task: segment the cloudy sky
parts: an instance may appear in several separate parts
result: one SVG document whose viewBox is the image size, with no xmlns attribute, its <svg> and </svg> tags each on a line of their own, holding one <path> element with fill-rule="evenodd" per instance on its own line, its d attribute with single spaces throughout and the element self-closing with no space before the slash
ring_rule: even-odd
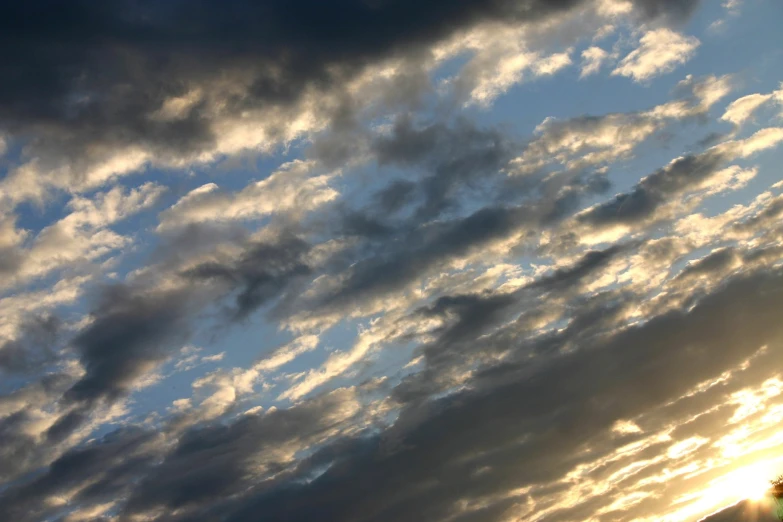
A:
<svg viewBox="0 0 783 522">
<path fill-rule="evenodd" d="M 30 1 L 0 3 L 0 519 L 17 521 L 192 522 L 309 521 L 555 522 L 772 520 L 769 501 L 754 499 L 783 468 L 783 55 L 783 3 L 776 0 L 187 0 Z"/>
</svg>

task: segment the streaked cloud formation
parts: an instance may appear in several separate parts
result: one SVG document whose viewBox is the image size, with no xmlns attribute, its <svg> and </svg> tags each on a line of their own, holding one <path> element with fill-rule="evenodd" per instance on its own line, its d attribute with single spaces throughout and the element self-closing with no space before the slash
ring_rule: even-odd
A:
<svg viewBox="0 0 783 522">
<path fill-rule="evenodd" d="M 770 505 L 752 499 L 766 478 L 782 472 L 783 232 L 781 56 L 772 36 L 777 3 L 759 0 L 753 9 L 688 0 L 395 0 L 110 2 L 5 2 L 0 8 L 2 83 L 0 90 L 0 328 L 0 519 L 73 522 L 309 520 L 348 521 L 696 521 L 770 516 Z"/>
</svg>

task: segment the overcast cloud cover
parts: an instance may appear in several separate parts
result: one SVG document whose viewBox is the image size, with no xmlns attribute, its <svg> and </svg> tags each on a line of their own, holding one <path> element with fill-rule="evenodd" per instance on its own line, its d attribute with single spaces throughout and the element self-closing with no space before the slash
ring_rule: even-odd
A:
<svg viewBox="0 0 783 522">
<path fill-rule="evenodd" d="M 0 1 L 0 520 L 63 522 L 430 521 L 434 522 L 775 520 L 770 500 L 749 500 L 783 469 L 783 35 L 783 4 L 775 0 L 177 0 Z"/>
</svg>

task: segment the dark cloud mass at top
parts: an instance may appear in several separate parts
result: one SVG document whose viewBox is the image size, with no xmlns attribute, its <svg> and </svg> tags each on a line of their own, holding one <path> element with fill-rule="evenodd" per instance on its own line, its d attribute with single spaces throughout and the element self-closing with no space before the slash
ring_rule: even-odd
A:
<svg viewBox="0 0 783 522">
<path fill-rule="evenodd" d="M 195 104 L 177 121 L 158 121 L 148 118 L 170 97 L 183 96 L 196 87 L 216 91 L 224 112 L 235 114 L 254 107 L 284 105 L 294 102 L 307 89 L 327 89 L 348 79 L 367 64 L 398 54 L 427 52 L 427 46 L 457 31 L 488 20 L 509 23 L 538 20 L 578 5 L 580 0 L 470 0 L 417 2 L 409 0 L 340 0 L 327 2 L 304 0 L 255 2 L 236 0 L 226 2 L 177 0 L 169 2 L 112 0 L 104 2 L 42 0 L 30 2 L 4 2 L 0 8 L 1 75 L 9 80 L 0 85 L 0 117 L 5 128 L 37 140 L 57 140 L 47 145 L 78 155 L 78 147 L 91 143 L 118 145 L 142 143 L 169 155 L 194 153 L 215 139 L 209 110 L 202 104 Z M 643 0 L 638 3 L 645 16 L 687 15 L 697 3 L 693 0 Z M 236 82 L 230 90 L 221 81 Z"/>
<path fill-rule="evenodd" d="M 441 522 L 716 522 L 770 518 L 772 504 L 750 500 L 770 475 L 783 473 L 779 427 L 783 419 L 783 237 L 780 156 L 783 89 L 769 71 L 781 60 L 760 31 L 768 16 L 748 15 L 741 2 L 701 3 L 697 0 L 113 0 L 0 2 L 0 519 L 21 522 L 394 522 L 407 520 Z"/>
</svg>

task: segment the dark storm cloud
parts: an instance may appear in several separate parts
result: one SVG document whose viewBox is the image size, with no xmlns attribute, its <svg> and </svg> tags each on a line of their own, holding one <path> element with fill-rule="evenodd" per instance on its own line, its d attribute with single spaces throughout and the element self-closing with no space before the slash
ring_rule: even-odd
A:
<svg viewBox="0 0 783 522">
<path fill-rule="evenodd" d="M 663 16 L 674 22 L 681 21 L 689 16 L 699 3 L 695 1 L 669 0 L 642 0 L 636 3 L 644 12 L 647 16 L 653 18 Z"/>
<path fill-rule="evenodd" d="M 106 500 L 127 490 L 132 484 L 131 480 L 150 467 L 155 456 L 154 452 L 144 450 L 144 446 L 154 442 L 158 434 L 137 428 L 124 428 L 108 434 L 96 441 L 83 447 L 70 450 L 50 464 L 46 473 L 28 483 L 9 488 L 0 498 L 0 514 L 4 519 L 24 521 L 42 520 L 57 507 L 40 501 L 53 495 L 66 493 L 77 488 L 81 490 L 74 496 L 76 501 Z"/>
<path fill-rule="evenodd" d="M 518 200 L 502 189 L 507 178 L 502 170 L 514 154 L 513 144 L 498 128 L 481 128 L 466 119 L 459 119 L 450 123 L 438 122 L 426 125 L 417 125 L 409 114 L 398 118 L 390 132 L 372 137 L 364 136 L 368 143 L 368 150 L 381 168 L 381 175 L 399 169 L 405 170 L 408 178 L 394 179 L 371 194 L 369 204 L 361 208 L 350 208 L 346 205 L 338 205 L 338 216 L 332 221 L 341 224 L 333 235 L 357 237 L 367 243 L 395 241 L 393 248 L 404 248 L 417 241 L 423 226 L 440 218 L 453 219 L 479 207 L 493 207 L 504 197 L 507 203 Z M 379 244 L 370 248 L 375 255 Z"/>
<path fill-rule="evenodd" d="M 370 299 L 402 288 L 419 278 L 435 266 L 457 257 L 467 255 L 474 249 L 495 240 L 505 237 L 524 223 L 534 220 L 535 213 L 532 209 L 520 208 L 486 207 L 466 217 L 418 227 L 388 240 L 375 251 L 372 256 L 359 261 L 352 266 L 342 287 L 320 299 L 319 306 L 327 309 L 332 306 L 344 307 L 363 299 Z"/>
<path fill-rule="evenodd" d="M 34 316 L 26 319 L 21 326 L 21 335 L 17 338 L 0 345 L 0 371 L 9 374 L 28 374 L 44 367 L 48 364 L 56 360 L 55 350 L 61 324 L 59 319 L 54 316 Z"/>
<path fill-rule="evenodd" d="M 155 292 L 142 292 L 123 284 L 105 288 L 93 313 L 93 322 L 77 335 L 72 342 L 87 373 L 65 395 L 71 400 L 88 403 L 98 399 L 113 400 L 129 392 L 138 379 L 150 371 L 170 353 L 177 341 L 184 342 L 187 336 L 189 315 L 193 312 L 195 293 L 182 290 Z"/>
<path fill-rule="evenodd" d="M 552 274 L 546 275 L 512 293 L 501 294 L 444 296 L 435 301 L 433 305 L 425 308 L 421 313 L 427 316 L 442 316 L 453 315 L 458 319 L 444 331 L 436 343 L 442 351 L 453 352 L 455 344 L 463 340 L 471 340 L 488 326 L 499 324 L 497 312 L 523 301 L 532 302 L 533 298 L 561 299 L 570 291 L 576 288 L 590 276 L 598 273 L 612 260 L 629 250 L 629 245 L 617 245 L 601 251 L 591 251 L 586 254 L 573 265 L 555 270 Z"/>
<path fill-rule="evenodd" d="M 504 178 L 502 170 L 514 154 L 514 145 L 499 128 L 481 128 L 463 117 L 449 123 L 439 122 L 423 125 L 416 124 L 411 115 L 407 114 L 397 118 L 390 132 L 373 136 L 366 134 L 359 138 L 367 143 L 366 148 L 381 169 L 379 174 L 396 173 L 401 168 L 407 177 L 394 179 L 371 194 L 369 204 L 360 209 L 338 206 L 339 216 L 335 221 L 343 226 L 335 235 L 358 236 L 366 240 L 386 240 L 394 235 L 409 234 L 422 225 L 440 217 L 460 215 L 467 200 L 472 208 L 500 199 Z M 503 193 L 507 200 L 511 200 L 508 193 Z M 355 140 L 354 135 L 344 139 Z"/>
<path fill-rule="evenodd" d="M 309 273 L 309 268 L 301 258 L 309 250 L 306 243 L 293 236 L 285 236 L 275 243 L 253 243 L 237 261 L 225 264 L 214 262 L 200 264 L 180 275 L 190 282 L 182 287 L 160 290 L 130 285 L 116 285 L 103 288 L 92 313 L 92 321 L 71 341 L 86 372 L 65 394 L 65 398 L 76 405 L 72 411 L 62 417 L 49 429 L 47 436 L 54 441 L 62 439 L 88 419 L 96 402 L 102 400 L 113 401 L 129 393 L 142 377 L 150 373 L 186 341 L 191 331 L 193 320 L 208 304 L 229 295 L 236 295 L 236 306 L 231 311 L 231 320 L 243 318 L 263 304 L 279 295 L 295 276 Z"/>
<path fill-rule="evenodd" d="M 600 227 L 616 225 L 631 225 L 651 219 L 657 210 L 677 196 L 688 190 L 696 187 L 717 172 L 727 159 L 727 155 L 717 152 L 709 151 L 702 154 L 684 156 L 644 178 L 629 192 L 616 196 L 613 200 L 591 208 L 578 216 L 580 222 L 591 226 Z"/>
<path fill-rule="evenodd" d="M 164 122 L 150 117 L 168 97 L 181 96 L 198 87 L 209 89 L 212 82 L 228 77 L 242 78 L 243 89 L 224 93 L 224 114 L 234 114 L 251 107 L 291 104 L 309 88 L 329 89 L 350 77 L 366 65 L 394 55 L 426 52 L 429 45 L 457 31 L 485 21 L 533 21 L 581 4 L 584 0 L 535 0 L 527 3 L 510 0 L 440 0 L 425 2 L 410 0 L 342 0 L 326 2 L 315 0 L 275 0 L 258 3 L 242 0 L 223 2 L 209 0 L 157 2 L 150 0 L 111 0 L 105 2 L 38 0 L 31 2 L 5 2 L 0 9 L 0 71 L 6 80 L 0 87 L 0 116 L 6 129 L 25 138 L 36 137 L 35 145 L 47 146 L 76 160 L 79 148 L 90 142 L 111 145 L 141 144 L 165 156 L 187 154 L 209 146 L 215 138 L 206 106 L 198 102 L 179 119 Z M 638 0 L 637 5 L 647 17 L 671 13 L 675 19 L 689 14 L 697 0 Z"/>
<path fill-rule="evenodd" d="M 385 222 L 379 217 L 373 216 L 366 212 L 360 211 L 356 211 L 344 209 L 341 216 L 342 234 L 349 237 L 359 237 L 366 240 L 382 240 L 391 236 L 395 233 L 395 229 L 392 225 Z"/>
<path fill-rule="evenodd" d="M 2 464 L 2 472 L 0 476 L 5 480 L 12 478 L 18 473 L 26 471 L 29 461 L 35 461 L 38 450 L 37 438 L 30 434 L 24 432 L 24 424 L 32 419 L 30 413 L 25 410 L 19 410 L 0 419 L 0 452 L 0 464 Z"/>
<path fill-rule="evenodd" d="M 344 251 L 320 268 L 328 275 L 335 275 L 340 285 L 300 300 L 294 299 L 276 311 L 281 315 L 294 314 L 303 309 L 310 313 L 330 314 L 395 294 L 436 270 L 446 270 L 454 259 L 478 254 L 481 248 L 526 232 L 532 237 L 536 228 L 552 225 L 573 213 L 585 196 L 605 191 L 607 182 L 604 176 L 595 176 L 581 171 L 562 175 L 532 174 L 522 177 L 511 177 L 504 170 L 516 149 L 514 142 L 497 127 L 482 128 L 465 119 L 444 123 L 418 124 L 408 115 L 398 118 L 390 131 L 370 139 L 369 148 L 382 170 L 386 167 L 392 173 L 398 168 L 417 174 L 413 179 L 395 179 L 371 194 L 369 204 L 358 209 L 339 203 L 332 208 L 333 213 L 316 219 L 315 233 L 348 240 Z"/>
<path fill-rule="evenodd" d="M 488 184 L 510 160 L 513 152 L 512 144 L 497 129 L 480 129 L 469 121 L 459 120 L 451 127 L 438 123 L 423 127 L 416 127 L 409 117 L 403 117 L 397 121 L 390 135 L 377 138 L 371 148 L 380 166 L 393 165 L 405 168 L 423 169 L 425 173 L 416 190 L 402 181 L 394 181 L 376 196 L 385 209 L 392 210 L 401 206 L 406 199 L 418 192 L 423 201 L 416 211 L 417 219 L 424 220 L 433 218 L 454 205 L 460 192 L 470 191 L 476 193 Z"/>
<path fill-rule="evenodd" d="M 575 284 L 587 276 L 606 266 L 610 261 L 620 255 L 629 251 L 633 245 L 629 244 L 620 244 L 608 248 L 604 250 L 596 250 L 587 252 L 577 263 L 572 266 L 556 269 L 553 273 L 542 278 L 530 285 L 531 288 L 547 291 L 554 290 L 562 290 Z"/>
<path fill-rule="evenodd" d="M 712 282 L 721 280 L 736 270 L 749 271 L 759 267 L 772 266 L 780 259 L 783 252 L 783 247 L 776 245 L 770 246 L 760 246 L 751 249 L 739 247 L 724 247 L 716 250 L 701 258 L 690 262 L 671 280 L 671 288 L 673 292 L 678 290 L 688 295 L 686 301 L 692 302 L 700 297 L 703 291 L 695 290 L 700 284 L 705 284 L 708 290 Z"/>
<path fill-rule="evenodd" d="M 446 325 L 430 333 L 436 336 L 435 340 L 421 347 L 426 363 L 424 370 L 406 377 L 394 390 L 395 399 L 404 403 L 417 401 L 447 392 L 455 385 L 454 377 L 463 374 L 466 368 L 480 367 L 482 372 L 495 372 L 492 366 L 499 355 L 511 351 L 506 357 L 513 359 L 551 352 L 553 348 L 566 346 L 578 339 L 584 340 L 616 321 L 618 312 L 624 308 L 613 302 L 618 298 L 611 293 L 567 300 L 592 276 L 597 275 L 612 260 L 629 249 L 629 245 L 619 245 L 602 251 L 591 251 L 571 266 L 557 270 L 511 293 L 491 293 L 445 296 L 417 312 L 426 317 L 437 316 L 449 319 Z M 535 337 L 535 323 L 557 302 L 562 303 L 562 317 L 571 319 L 568 326 L 558 333 Z M 482 342 L 475 342 L 479 336 Z M 488 362 L 491 368 L 484 368 Z"/>
<path fill-rule="evenodd" d="M 228 426 L 216 425 L 192 430 L 182 436 L 177 445 L 156 470 L 140 483 L 128 501 L 128 510 L 132 511 L 157 507 L 172 509 L 211 501 L 218 498 L 240 492 L 248 486 L 246 479 L 253 475 L 264 478 L 285 470 L 290 463 L 286 461 L 287 452 L 307 449 L 310 444 L 330 431 L 344 427 L 349 421 L 354 411 L 348 403 L 351 399 L 350 392 L 339 390 L 284 410 L 270 411 L 266 413 L 246 415 Z"/>
<path fill-rule="evenodd" d="M 478 352 L 495 342 L 498 353 L 511 350 L 512 355 L 498 366 L 480 369 L 468 389 L 441 400 L 421 401 L 421 395 L 404 407 L 396 424 L 379 435 L 366 434 L 361 439 L 342 439 L 292 467 L 277 460 L 275 448 L 316 440 L 327 430 L 344 425 L 343 409 L 350 399 L 338 392 L 301 403 L 289 410 L 245 417 L 233 424 L 191 430 L 156 468 L 144 454 L 123 460 L 103 459 L 110 463 L 98 473 L 87 465 L 84 469 L 104 477 L 90 489 L 96 501 L 134 488 L 125 511 L 131 513 L 159 507 L 180 508 L 180 513 L 161 520 L 253 520 L 262 512 L 268 520 L 398 520 L 416 516 L 438 521 L 454 514 L 455 502 L 558 479 L 575 465 L 607 454 L 630 441 L 610 434 L 613 423 L 661 407 L 702 382 L 738 366 L 762 344 L 769 347 L 765 368 L 779 366 L 781 351 L 774 348 L 783 342 L 779 310 L 783 300 L 783 273 L 779 270 L 738 278 L 701 301 L 690 312 L 673 311 L 612 335 L 589 336 L 589 325 L 610 324 L 611 300 L 594 299 L 579 306 L 567 329 L 550 339 L 523 338 L 513 322 L 488 339 L 486 329 L 505 321 L 509 298 L 501 296 L 457 296 L 441 299 L 421 313 L 456 315 L 455 327 L 440 334 L 446 348 L 461 345 Z M 603 255 L 591 252 L 570 269 L 555 273 L 556 279 L 574 285 L 611 258 L 612 249 Z M 30 484 L 5 492 L 0 507 L 22 520 L 33 500 Z M 60 464 L 47 473 L 61 478 L 42 478 L 41 493 L 79 483 L 80 474 L 68 475 Z M 462 514 L 466 519 L 495 520 L 514 501 L 501 499 L 478 512 Z M 259 462 L 276 477 L 257 486 L 247 494 L 249 472 L 259 473 Z M 581 338 L 578 350 L 559 355 L 557 350 L 540 351 L 535 345 L 566 346 L 571 338 Z M 567 520 L 573 513 L 555 514 L 553 520 Z M 551 283 L 548 287 L 563 291 L 563 285 Z M 599 507 L 601 499 L 589 501 Z M 538 354 L 533 360 L 523 354 Z"/>
<path fill-rule="evenodd" d="M 387 212 L 394 212 L 400 209 L 408 202 L 414 194 L 416 184 L 410 181 L 404 180 L 396 180 L 388 185 L 383 189 L 376 193 L 375 198 L 381 209 Z"/>
<path fill-rule="evenodd" d="M 253 520 L 262 512 L 266 520 L 400 520 L 412 517 L 440 521 L 457 514 L 456 502 L 559 479 L 576 464 L 594 460 L 628 442 L 612 435 L 611 428 L 619 419 L 628 419 L 682 396 L 696 385 L 738 366 L 762 345 L 772 347 L 773 359 L 780 363 L 780 350 L 773 349 L 783 342 L 779 310 L 783 300 L 783 274 L 778 270 L 737 278 L 703 300 L 688 312 L 672 311 L 603 339 L 598 338 L 569 354 L 506 364 L 505 378 L 497 380 L 497 373 L 477 376 L 470 389 L 427 404 L 417 402 L 402 411 L 396 426 L 335 459 L 333 466 L 310 482 L 292 480 L 242 500 L 235 509 L 224 503 L 218 511 L 194 511 L 191 519 L 240 521 Z M 227 448 L 209 438 L 201 442 L 217 455 Z M 165 499 L 167 488 L 158 488 Z M 568 519 L 565 514 L 552 520 Z"/>
<path fill-rule="evenodd" d="M 591 179 L 576 176 L 563 183 L 560 189 L 524 195 L 527 201 L 521 204 L 506 206 L 500 201 L 493 202 L 466 216 L 430 221 L 430 217 L 417 212 L 401 224 L 385 221 L 380 213 L 376 216 L 366 213 L 349 214 L 350 221 L 346 220 L 357 231 L 357 223 L 369 238 L 383 239 L 383 242 L 370 249 L 371 255 L 358 261 L 350 267 L 343 285 L 336 291 L 321 298 L 319 304 L 323 306 L 344 305 L 357 299 L 371 299 L 402 288 L 426 274 L 456 258 L 470 255 L 491 244 L 527 230 L 532 234 L 535 228 L 553 223 L 568 215 L 569 209 L 573 210 L 584 195 L 595 191 Z M 442 174 L 423 179 L 425 186 L 431 182 L 435 190 L 458 191 L 472 181 L 453 176 L 447 168 Z M 420 207 L 427 214 L 438 209 L 444 201 L 441 191 L 441 196 L 435 196 Z"/>
<path fill-rule="evenodd" d="M 73 383 L 73 376 L 61 373 L 48 373 L 36 381 L 31 382 L 11 392 L 0 396 L 0 480 L 10 481 L 25 473 L 33 470 L 46 463 L 46 456 L 53 447 L 49 444 L 41 444 L 41 439 L 38 435 L 40 428 L 35 427 L 40 420 L 35 413 L 36 409 L 57 399 Z"/>
<path fill-rule="evenodd" d="M 243 319 L 260 307 L 279 297 L 290 283 L 299 277 L 309 275 L 312 270 L 305 258 L 311 246 L 303 240 L 291 234 L 283 234 L 279 239 L 269 242 L 249 242 L 244 251 L 238 259 L 227 262 L 206 262 L 189 269 L 184 273 L 185 277 L 195 281 L 202 280 L 211 280 L 225 283 L 237 294 L 234 307 L 230 312 L 232 319 Z"/>
<path fill-rule="evenodd" d="M 735 264 L 739 262 L 739 254 L 732 248 L 723 248 L 711 253 L 704 257 L 691 263 L 677 275 L 677 279 L 687 279 L 696 278 L 700 276 L 712 276 L 717 272 L 725 271 L 730 268 Z"/>
<path fill-rule="evenodd" d="M 189 86 L 219 76 L 221 72 L 252 71 L 252 79 L 245 95 L 229 100 L 229 107 L 237 110 L 258 104 L 292 103 L 308 85 L 326 86 L 374 60 L 408 49 L 413 50 L 479 21 L 532 18 L 572 6 L 576 0 L 538 2 L 525 8 L 513 1 L 368 2 L 348 0 L 327 3 L 307 0 L 263 2 L 234 1 L 227 3 L 204 0 L 165 2 L 115 0 L 102 3 L 41 1 L 21 4 L 5 3 L 0 14 L 0 31 L 3 35 L 3 77 L 16 79 L 0 88 L 0 113 L 7 124 L 62 124 L 83 137 L 100 140 L 103 132 L 119 142 L 162 143 L 174 149 L 189 149 L 213 138 L 197 107 L 186 120 L 159 124 L 144 117 L 157 109 L 166 97 L 185 94 Z"/>
<path fill-rule="evenodd" d="M 0 274 L 7 276 L 16 274 L 21 266 L 24 260 L 23 256 L 20 253 L 18 247 L 14 246 L 15 247 L 4 247 L 0 248 Z"/>
<path fill-rule="evenodd" d="M 727 138 L 726 134 L 716 132 L 712 132 L 707 135 L 696 143 L 697 146 L 703 148 L 707 148 L 717 144 Z"/>
</svg>

